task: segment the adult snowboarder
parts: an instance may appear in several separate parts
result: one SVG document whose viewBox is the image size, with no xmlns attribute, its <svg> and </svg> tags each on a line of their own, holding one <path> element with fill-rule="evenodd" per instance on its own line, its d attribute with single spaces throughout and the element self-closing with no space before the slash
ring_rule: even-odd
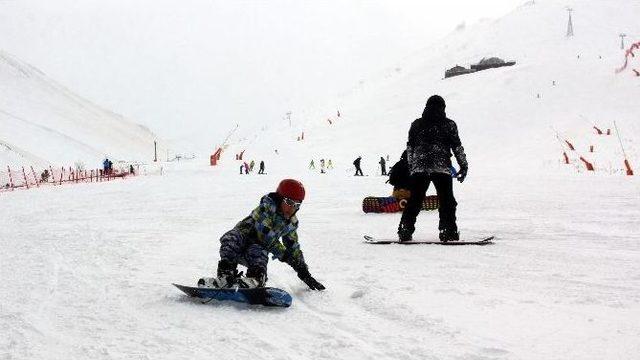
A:
<svg viewBox="0 0 640 360">
<path fill-rule="evenodd" d="M 361 163 L 362 157 L 360 156 L 354 160 L 353 164 L 355 167 L 356 171 L 354 176 L 363 176 L 363 173 L 361 167 Z"/>
<path fill-rule="evenodd" d="M 258 174 L 264 174 L 265 168 L 265 164 L 263 160 L 261 160 L 259 166 L 259 170 Z"/>
<path fill-rule="evenodd" d="M 299 278 L 313 290 L 325 290 L 324 286 L 311 276 L 299 244 L 297 232 L 298 222 L 296 215 L 305 196 L 305 189 L 299 181 L 292 179 L 285 179 L 280 182 L 276 192 L 270 193 L 262 197 L 259 206 L 255 208 L 249 216 L 239 222 L 236 226 L 221 237 L 220 258 L 218 265 L 216 278 L 203 278 L 198 281 L 198 286 L 224 288 L 238 286 L 244 288 L 264 287 L 267 280 L 268 253 L 272 254 L 273 258 L 289 264 L 296 272 Z M 237 272 L 237 264 L 245 265 L 247 268 L 246 277 Z"/>
<path fill-rule="evenodd" d="M 451 163 L 451 152 L 453 152 L 460 167 L 457 177 L 458 181 L 463 182 L 467 175 L 468 167 L 465 153 L 459 137 L 456 123 L 446 117 L 445 110 L 446 105 L 444 99 L 437 95 L 433 95 L 428 100 L 421 117 L 413 122 L 409 132 L 407 144 L 407 158 L 410 174 L 409 188 L 411 192 L 411 196 L 404 210 L 398 229 L 398 236 L 400 241 L 411 241 L 415 226 L 416 218 L 420 210 L 422 201 L 431 182 L 433 182 L 439 199 L 439 237 L 441 241 L 452 241 L 459 240 L 459 234 L 456 223 L 456 209 L 457 203 L 453 194 L 453 183 L 450 171 Z"/>
</svg>

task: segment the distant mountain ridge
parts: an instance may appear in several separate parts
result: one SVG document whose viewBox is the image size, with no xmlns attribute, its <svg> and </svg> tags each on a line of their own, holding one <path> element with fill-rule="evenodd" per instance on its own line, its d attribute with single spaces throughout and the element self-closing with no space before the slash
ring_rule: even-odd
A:
<svg viewBox="0 0 640 360">
<path fill-rule="evenodd" d="M 115 160 L 136 161 L 153 161 L 154 151 L 154 140 L 158 140 L 156 135 L 147 128 L 101 107 L 78 95 L 51 79 L 42 71 L 10 54 L 0 50 L 0 166 L 13 165 L 30 165 L 43 166 L 48 164 L 63 165 L 71 165 L 78 162 L 94 166 L 107 156 Z"/>
</svg>

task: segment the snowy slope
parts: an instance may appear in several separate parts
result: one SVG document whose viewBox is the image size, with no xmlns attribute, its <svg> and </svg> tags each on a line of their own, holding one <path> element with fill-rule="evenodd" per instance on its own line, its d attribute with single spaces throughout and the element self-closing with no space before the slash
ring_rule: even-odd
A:
<svg viewBox="0 0 640 360">
<path fill-rule="evenodd" d="M 211 168 L 197 161 L 171 164 L 164 177 L 140 177 L 125 181 L 3 193 L 0 276 L 0 357 L 20 359 L 235 359 L 242 358 L 277 359 L 636 359 L 640 349 L 640 180 L 615 171 L 585 172 L 582 167 L 561 165 L 562 148 L 553 129 L 574 141 L 582 153 L 591 140 L 598 141 L 598 157 L 620 161 L 619 145 L 613 137 L 592 139 L 594 125 L 609 129 L 616 120 L 631 164 L 638 163 L 638 108 L 631 103 L 637 98 L 640 82 L 629 73 L 613 74 L 623 60 L 616 39 L 618 31 L 640 34 L 634 15 L 640 13 L 637 1 L 573 1 L 575 38 L 565 39 L 566 14 L 564 1 L 540 1 L 521 7 L 502 19 L 458 32 L 356 88 L 334 104 L 306 110 L 290 129 L 285 123 L 233 137 L 219 167 Z M 392 237 L 401 215 L 365 215 L 359 210 L 363 196 L 391 192 L 383 177 L 374 175 L 378 157 L 388 153 L 396 159 L 404 144 L 410 121 L 420 114 L 425 99 L 433 93 L 441 93 L 448 102 L 448 114 L 456 120 L 471 164 L 467 182 L 455 185 L 460 231 L 466 237 L 496 234 L 496 245 L 483 247 L 397 246 L 377 247 L 361 243 L 363 233 Z M 255 207 L 261 195 L 274 189 L 282 177 L 300 178 L 309 194 L 300 212 L 300 241 L 312 273 L 328 287 L 324 293 L 310 292 L 287 266 L 273 260 L 269 268 L 269 284 L 289 291 L 295 297 L 291 309 L 277 310 L 216 303 L 204 305 L 187 299 L 169 283 L 193 283 L 200 275 L 213 273 L 218 257 L 218 238 Z M 516 66 L 443 80 L 444 69 L 457 63 L 467 65 L 491 54 L 518 61 Z M 267 159 L 267 175 L 240 175 L 233 154 L 245 148 L 247 159 Z M 436 238 L 437 213 L 423 212 L 419 217 L 415 237 Z M 310 159 L 332 158 L 338 168 L 323 176 L 306 168 Z M 350 161 L 363 154 L 366 177 L 350 177 Z M 325 118 L 335 116 L 336 105 L 344 115 L 330 126 Z M 101 204 L 92 207 L 66 206 L 72 196 L 76 204 Z M 306 140 L 295 141 L 302 129 Z"/>
<path fill-rule="evenodd" d="M 157 137 L 147 128 L 133 123 L 121 116 L 101 108 L 78 96 L 49 78 L 42 72 L 7 53 L 0 51 L 0 165 L 44 165 L 53 164 L 72 165 L 77 162 L 93 166 L 98 164 L 106 156 L 116 160 L 139 161 L 147 161 L 153 158 L 153 142 Z"/>
<path fill-rule="evenodd" d="M 423 50 L 370 81 L 365 82 L 337 102 L 311 112 L 300 108 L 301 121 L 288 134 L 287 140 L 293 141 L 298 134 L 305 131 L 305 143 L 293 148 L 315 157 L 339 158 L 346 168 L 357 155 L 364 155 L 364 163 L 373 171 L 380 156 L 389 154 L 396 159 L 403 148 L 410 122 L 419 116 L 428 95 L 439 93 L 448 101 L 447 115 L 457 121 L 462 139 L 468 149 L 473 171 L 495 171 L 495 166 L 517 166 L 519 172 L 538 172 L 540 167 L 561 161 L 563 149 L 556 139 L 555 130 L 564 138 L 579 144 L 578 153 L 594 159 L 602 158 L 610 168 L 623 169 L 623 157 L 616 136 L 592 140 L 593 126 L 614 131 L 614 120 L 620 129 L 628 157 L 640 162 L 637 136 L 640 132 L 635 99 L 640 91 L 640 83 L 629 71 L 617 75 L 614 70 L 623 64 L 624 54 L 619 48 L 619 28 L 640 37 L 636 16 L 638 8 L 634 2 L 622 7 L 616 2 L 603 1 L 574 3 L 548 2 L 525 4 L 503 19 L 481 23 L 475 27 L 456 31 L 440 43 Z M 467 66 L 491 55 L 518 61 L 516 66 L 489 70 L 443 80 L 444 70 L 458 64 Z M 575 37 L 566 38 L 567 13 L 565 5 L 575 6 L 573 18 Z M 262 137 L 274 147 L 283 139 L 281 127 L 271 135 Z M 587 154 L 590 145 L 595 145 L 595 154 Z M 336 106 L 343 116 L 338 119 L 335 114 Z"/>
</svg>

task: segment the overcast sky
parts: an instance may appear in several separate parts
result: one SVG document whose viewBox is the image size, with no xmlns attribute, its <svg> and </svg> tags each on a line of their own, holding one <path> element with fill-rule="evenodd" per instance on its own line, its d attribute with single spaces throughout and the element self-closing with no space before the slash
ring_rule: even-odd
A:
<svg viewBox="0 0 640 360">
<path fill-rule="evenodd" d="M 213 147 L 236 122 L 245 127 L 279 121 L 287 110 L 308 103 L 322 103 L 360 80 L 444 36 L 462 22 L 471 24 L 483 17 L 498 18 L 516 8 L 524 0 L 451 0 L 442 2 L 399 0 L 40 0 L 0 0 L 0 48 L 34 65 L 75 92 L 107 108 L 148 126 L 164 138 L 191 139 L 198 144 Z"/>
</svg>

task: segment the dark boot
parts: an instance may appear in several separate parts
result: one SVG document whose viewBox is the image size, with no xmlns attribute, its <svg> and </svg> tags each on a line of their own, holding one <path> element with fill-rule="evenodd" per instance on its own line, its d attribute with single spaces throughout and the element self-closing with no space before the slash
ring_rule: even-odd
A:
<svg viewBox="0 0 640 360">
<path fill-rule="evenodd" d="M 407 242 L 412 240 L 412 235 L 415 230 L 414 226 L 409 225 L 403 222 L 402 221 L 399 225 L 398 230 L 398 237 L 400 242 Z"/>
<path fill-rule="evenodd" d="M 453 241 L 458 241 L 459 239 L 459 233 L 457 230 L 443 229 L 444 230 L 440 230 L 439 237 L 440 241 L 444 242 Z"/>
</svg>

